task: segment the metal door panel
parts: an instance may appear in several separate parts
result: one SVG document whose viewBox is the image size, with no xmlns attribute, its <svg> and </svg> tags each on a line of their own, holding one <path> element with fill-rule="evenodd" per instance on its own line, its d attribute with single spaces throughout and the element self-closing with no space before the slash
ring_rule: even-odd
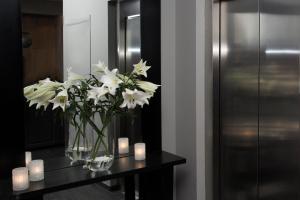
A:
<svg viewBox="0 0 300 200">
<path fill-rule="evenodd" d="M 261 63 L 260 76 L 260 113 L 259 144 L 260 181 L 259 196 L 261 200 L 296 200 L 300 199 L 300 167 L 299 163 L 300 147 L 300 138 L 299 115 L 300 108 L 299 89 L 299 66 L 300 44 L 300 0 L 286 0 L 282 1 L 276 0 L 260 0 L 260 36 L 261 40 L 260 51 L 260 59 Z"/>
<path fill-rule="evenodd" d="M 220 168 L 220 199 L 225 200 L 252 200 L 257 199 L 257 185 L 258 165 L 257 161 L 258 153 L 258 89 L 259 67 L 259 17 L 258 10 L 259 8 L 258 1 L 252 0 L 241 0 L 237 1 L 221 1 L 221 14 L 220 19 L 221 23 L 220 32 L 220 145 L 221 143 L 220 154 L 221 159 Z"/>
</svg>

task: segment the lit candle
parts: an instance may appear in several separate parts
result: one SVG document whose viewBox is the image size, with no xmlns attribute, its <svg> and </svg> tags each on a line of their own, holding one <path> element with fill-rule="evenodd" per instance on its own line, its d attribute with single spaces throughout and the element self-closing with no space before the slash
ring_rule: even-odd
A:
<svg viewBox="0 0 300 200">
<path fill-rule="evenodd" d="M 20 167 L 22 168 L 16 168 L 12 170 L 13 188 L 14 191 L 18 191 L 25 190 L 29 188 L 28 168 L 24 167 Z"/>
<path fill-rule="evenodd" d="M 32 156 L 31 152 L 25 152 L 25 159 L 26 167 L 28 167 L 28 165 L 31 161 L 32 160 Z"/>
<path fill-rule="evenodd" d="M 119 154 L 125 154 L 129 153 L 129 139 L 127 138 L 118 138 L 118 146 Z"/>
<path fill-rule="evenodd" d="M 135 160 L 139 161 L 144 160 L 145 160 L 146 156 L 146 147 L 145 143 L 137 143 L 134 145 L 135 153 Z"/>
<path fill-rule="evenodd" d="M 30 181 L 40 181 L 44 179 L 44 164 L 43 160 L 34 160 L 29 163 L 29 175 Z"/>
</svg>

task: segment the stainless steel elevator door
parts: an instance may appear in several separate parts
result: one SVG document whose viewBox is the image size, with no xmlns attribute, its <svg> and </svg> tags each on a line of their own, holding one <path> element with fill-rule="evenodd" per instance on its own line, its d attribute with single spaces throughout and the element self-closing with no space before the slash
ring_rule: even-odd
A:
<svg viewBox="0 0 300 200">
<path fill-rule="evenodd" d="M 260 103 L 259 150 L 259 164 L 260 168 L 259 195 L 259 200 L 300 200 L 300 138 L 299 115 L 300 110 L 299 87 L 299 67 L 300 45 L 300 0 L 260 0 L 260 39 L 261 43 L 260 48 Z"/>
<path fill-rule="evenodd" d="M 236 1 L 221 1 L 221 13 L 220 20 L 221 24 L 220 31 L 220 126 L 220 138 L 221 142 L 220 155 L 221 159 L 220 174 L 220 199 L 225 200 L 256 200 L 257 198 L 258 150 L 258 89 L 259 67 L 259 15 L 258 10 L 259 8 L 258 1 L 252 0 L 240 0 Z"/>
</svg>

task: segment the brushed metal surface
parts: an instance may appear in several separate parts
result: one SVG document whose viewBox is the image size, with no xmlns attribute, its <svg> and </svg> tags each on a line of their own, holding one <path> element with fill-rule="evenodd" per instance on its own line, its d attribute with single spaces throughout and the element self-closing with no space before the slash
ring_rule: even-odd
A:
<svg viewBox="0 0 300 200">
<path fill-rule="evenodd" d="M 220 19 L 221 23 L 220 32 L 220 141 L 221 145 L 220 154 L 221 159 L 220 162 L 220 199 L 225 200 L 252 200 L 257 199 L 258 151 L 258 89 L 259 67 L 259 6 L 258 1 L 250 0 L 240 0 L 238 1 L 221 1 L 221 14 Z"/>
<path fill-rule="evenodd" d="M 212 59 L 213 75 L 213 132 L 213 200 L 219 200 L 220 198 L 220 159 L 221 146 L 220 145 L 220 117 L 220 5 L 219 1 L 213 0 L 212 3 L 212 55 L 213 61 Z"/>
<path fill-rule="evenodd" d="M 261 64 L 260 85 L 260 116 L 259 137 L 260 151 L 259 155 L 260 163 L 259 200 L 300 200 L 300 164 L 299 160 L 300 150 L 300 137 L 299 114 L 300 108 L 299 89 L 299 66 L 300 44 L 300 0 L 283 0 L 285 1 L 260 0 L 260 36 L 261 40 L 260 55 Z"/>
<path fill-rule="evenodd" d="M 240 0 L 238 1 L 222 1 L 214 3 L 220 5 L 219 15 L 220 23 L 219 30 L 220 38 L 214 37 L 214 96 L 220 99 L 214 102 L 215 114 L 219 116 L 220 123 L 216 123 L 215 128 L 219 133 L 217 142 L 219 143 L 219 171 L 214 172 L 218 175 L 219 199 L 226 200 L 249 200 L 253 199 L 268 200 L 300 200 L 300 163 L 298 159 L 300 152 L 300 126 L 299 121 L 300 101 L 299 97 L 300 89 L 300 72 L 299 68 L 300 52 L 300 0 Z M 218 27 L 214 29 L 214 34 L 217 36 Z"/>
</svg>

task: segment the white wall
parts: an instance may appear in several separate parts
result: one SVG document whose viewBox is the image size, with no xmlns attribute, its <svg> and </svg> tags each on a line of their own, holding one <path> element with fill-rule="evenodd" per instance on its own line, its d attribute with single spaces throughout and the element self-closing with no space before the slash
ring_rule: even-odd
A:
<svg viewBox="0 0 300 200">
<path fill-rule="evenodd" d="M 163 149 L 177 154 L 187 158 L 187 164 L 176 168 L 176 200 L 188 200 L 212 200 L 212 79 L 211 56 L 211 5 L 210 0 L 162 0 L 162 113 Z"/>
<path fill-rule="evenodd" d="M 104 61 L 107 65 L 108 61 L 108 13 L 107 0 L 63 0 L 63 10 L 64 20 L 66 23 L 78 21 L 82 19 L 87 19 L 91 14 L 91 63 L 94 64 L 98 62 L 98 60 Z M 88 36 L 89 32 L 88 26 L 83 24 L 79 29 L 84 29 L 82 30 L 74 30 L 78 33 L 75 38 L 73 33 L 65 31 L 64 35 L 64 57 L 65 63 L 64 62 L 65 69 L 69 67 L 73 67 L 75 71 L 79 71 L 79 73 L 84 73 L 88 74 L 90 66 L 86 66 L 86 57 L 89 52 L 84 47 L 89 44 Z M 74 44 L 66 43 L 65 41 L 68 41 L 72 36 L 72 40 L 74 40 Z M 81 43 L 85 43 L 78 48 L 73 48 L 77 44 Z M 71 59 L 78 60 L 76 62 Z M 69 66 L 71 65 L 77 65 L 75 66 Z"/>
</svg>

